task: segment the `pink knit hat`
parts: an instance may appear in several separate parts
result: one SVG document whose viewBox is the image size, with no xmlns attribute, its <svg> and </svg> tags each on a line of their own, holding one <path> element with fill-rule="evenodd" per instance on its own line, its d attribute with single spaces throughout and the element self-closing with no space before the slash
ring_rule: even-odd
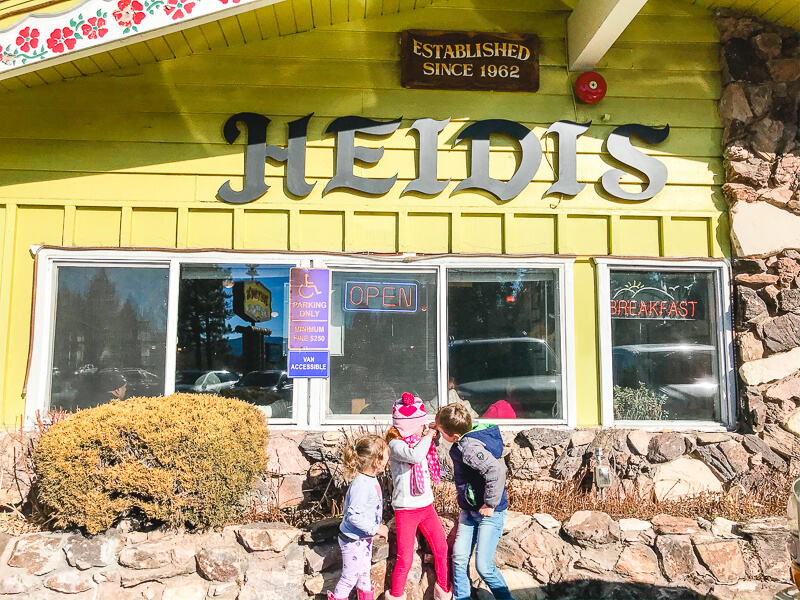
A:
<svg viewBox="0 0 800 600">
<path fill-rule="evenodd" d="M 401 398 L 395 402 L 392 412 L 393 424 L 403 437 L 407 437 L 413 434 L 421 425 L 425 425 L 427 421 L 427 416 L 425 407 L 422 400 L 407 392 L 402 394 Z"/>
</svg>

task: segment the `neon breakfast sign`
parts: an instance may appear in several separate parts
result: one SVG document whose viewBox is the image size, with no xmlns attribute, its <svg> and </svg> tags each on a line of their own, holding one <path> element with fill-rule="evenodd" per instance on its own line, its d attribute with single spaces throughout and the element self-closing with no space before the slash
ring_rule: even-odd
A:
<svg viewBox="0 0 800 600">
<path fill-rule="evenodd" d="M 625 283 L 614 292 L 610 301 L 610 313 L 612 318 L 619 319 L 641 319 L 686 320 L 695 319 L 701 316 L 703 303 L 698 300 L 698 292 L 693 284 L 668 286 L 664 283 L 662 288 L 644 284 L 633 280 Z"/>
<path fill-rule="evenodd" d="M 538 137 L 523 124 L 503 119 L 489 119 L 470 124 L 460 131 L 453 145 L 469 140 L 471 144 L 469 176 L 460 182 L 453 191 L 483 190 L 503 202 L 513 199 L 525 189 L 536 173 L 542 160 L 542 148 Z M 266 136 L 270 118 L 256 113 L 244 112 L 231 116 L 225 123 L 223 133 L 228 144 L 233 144 L 243 131 L 247 131 L 247 143 L 244 158 L 244 188 L 236 192 L 227 181 L 218 189 L 218 198 L 223 202 L 238 204 L 251 202 L 263 196 L 270 187 L 265 182 L 265 164 L 267 159 L 286 164 L 286 189 L 295 197 L 306 197 L 317 184 L 306 182 L 305 161 L 308 123 L 312 115 L 290 122 L 287 146 L 266 145 Z M 376 196 L 387 194 L 398 177 L 372 178 L 354 175 L 356 161 L 374 166 L 382 157 L 384 148 L 372 148 L 356 145 L 356 135 L 379 136 L 391 135 L 399 128 L 402 118 L 386 122 L 356 116 L 335 118 L 324 133 L 336 135 L 336 172 L 324 187 L 323 195 L 336 190 L 350 190 Z M 667 168 L 663 163 L 635 148 L 629 140 L 635 136 L 650 144 L 662 143 L 669 135 L 669 125 L 661 129 L 635 124 L 616 127 L 606 139 L 607 152 L 615 159 L 647 181 L 646 187 L 637 194 L 620 188 L 620 180 L 627 173 L 620 169 L 610 169 L 601 176 L 600 184 L 607 193 L 622 200 L 643 201 L 652 198 L 667 184 Z M 440 194 L 451 181 L 437 179 L 438 135 L 450 121 L 422 118 L 413 122 L 408 130 L 418 134 L 417 177 L 405 186 L 402 194 L 415 193 L 431 196 Z M 569 121 L 556 121 L 544 134 L 558 137 L 558 176 L 544 196 L 560 193 L 571 197 L 577 194 L 586 186 L 576 180 L 577 160 L 576 140 L 590 128 L 591 122 L 582 124 Z M 514 139 L 520 150 L 517 170 L 507 182 L 489 176 L 490 135 L 503 135 Z"/>
</svg>

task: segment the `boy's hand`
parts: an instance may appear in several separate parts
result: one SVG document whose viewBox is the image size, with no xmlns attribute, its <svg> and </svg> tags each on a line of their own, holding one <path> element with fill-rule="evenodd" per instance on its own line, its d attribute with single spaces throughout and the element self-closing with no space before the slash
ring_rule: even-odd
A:
<svg viewBox="0 0 800 600">
<path fill-rule="evenodd" d="M 389 531 L 387 526 L 385 524 L 381 524 L 378 528 L 376 535 L 388 540 L 388 535 Z"/>
<path fill-rule="evenodd" d="M 487 517 L 492 517 L 494 513 L 494 508 L 488 506 L 484 504 L 478 511 L 482 516 Z"/>
</svg>

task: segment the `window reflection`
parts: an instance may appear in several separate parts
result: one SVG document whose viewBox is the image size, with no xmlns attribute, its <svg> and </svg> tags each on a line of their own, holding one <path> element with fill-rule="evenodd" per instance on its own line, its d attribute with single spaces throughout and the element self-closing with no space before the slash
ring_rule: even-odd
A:
<svg viewBox="0 0 800 600">
<path fill-rule="evenodd" d="M 536 269 L 496 270 L 464 270 L 450 269 L 448 275 L 449 378 L 459 398 L 467 402 L 482 418 L 505 418 L 562 419 L 562 390 L 560 360 L 560 333 L 557 278 L 553 271 Z"/>
<path fill-rule="evenodd" d="M 330 333 L 331 363 L 329 414 L 341 415 L 364 414 L 388 416 L 395 400 L 405 391 L 418 395 L 431 407 L 437 392 L 437 330 L 436 273 L 394 273 L 334 272 L 332 278 L 331 329 Z"/>
<path fill-rule="evenodd" d="M 217 394 L 238 398 L 262 407 L 270 418 L 289 418 L 292 414 L 293 383 L 286 375 L 288 336 L 289 266 L 273 265 L 209 264 L 184 264 L 181 268 L 179 301 L 176 391 Z"/>
<path fill-rule="evenodd" d="M 164 382 L 168 281 L 168 268 L 78 267 L 58 267 L 53 359 L 50 392 L 50 406 L 72 411 L 98 405 L 115 398 L 162 395 L 164 391 Z"/>
<path fill-rule="evenodd" d="M 720 420 L 720 394 L 717 339 L 718 314 L 713 273 L 613 270 L 611 274 L 611 304 L 612 348 L 615 418 L 623 420 Z"/>
</svg>

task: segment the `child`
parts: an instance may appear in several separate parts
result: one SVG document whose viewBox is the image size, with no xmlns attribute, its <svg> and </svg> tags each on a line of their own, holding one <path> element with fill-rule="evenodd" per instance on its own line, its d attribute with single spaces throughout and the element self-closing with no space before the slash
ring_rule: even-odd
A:
<svg viewBox="0 0 800 600">
<path fill-rule="evenodd" d="M 434 600 L 450 600 L 448 569 L 448 550 L 445 533 L 433 504 L 434 500 L 431 483 L 439 483 L 439 463 L 435 448 L 431 443 L 437 432 L 426 427 L 427 414 L 422 399 L 405 392 L 393 407 L 393 426 L 387 433 L 386 438 L 389 443 L 391 468 L 394 486 L 392 499 L 395 512 L 398 554 L 392 580 L 391 592 L 386 594 L 387 600 L 406 600 L 405 590 L 408 574 L 411 569 L 416 535 L 418 527 L 430 544 L 433 554 L 437 581 L 434 585 Z"/>
<path fill-rule="evenodd" d="M 462 404 L 452 404 L 444 407 L 437 413 L 435 425 L 445 440 L 453 444 L 450 450 L 459 505 L 461 511 L 453 553 L 453 590 L 456 600 L 466 600 L 470 598 L 471 588 L 468 571 L 470 557 L 476 546 L 476 567 L 480 576 L 486 583 L 497 600 L 513 600 L 502 574 L 494 564 L 494 556 L 498 542 L 502 534 L 508 503 L 505 487 L 506 469 L 502 460 L 503 442 L 498 426 L 480 423 L 473 428 L 470 414 Z"/>
<path fill-rule="evenodd" d="M 348 478 L 357 472 L 356 477 L 351 482 L 345 498 L 344 517 L 340 527 L 339 542 L 342 553 L 342 574 L 333 593 L 328 592 L 328 600 L 346 600 L 355 585 L 357 587 L 357 600 L 374 600 L 374 592 L 371 581 L 372 537 L 376 534 L 388 539 L 388 529 L 386 525 L 381 524 L 383 512 L 383 496 L 376 475 L 384 470 L 389 460 L 389 449 L 384 439 L 376 435 L 367 435 L 360 438 L 351 446 L 346 447 L 343 456 L 345 474 Z"/>
</svg>

